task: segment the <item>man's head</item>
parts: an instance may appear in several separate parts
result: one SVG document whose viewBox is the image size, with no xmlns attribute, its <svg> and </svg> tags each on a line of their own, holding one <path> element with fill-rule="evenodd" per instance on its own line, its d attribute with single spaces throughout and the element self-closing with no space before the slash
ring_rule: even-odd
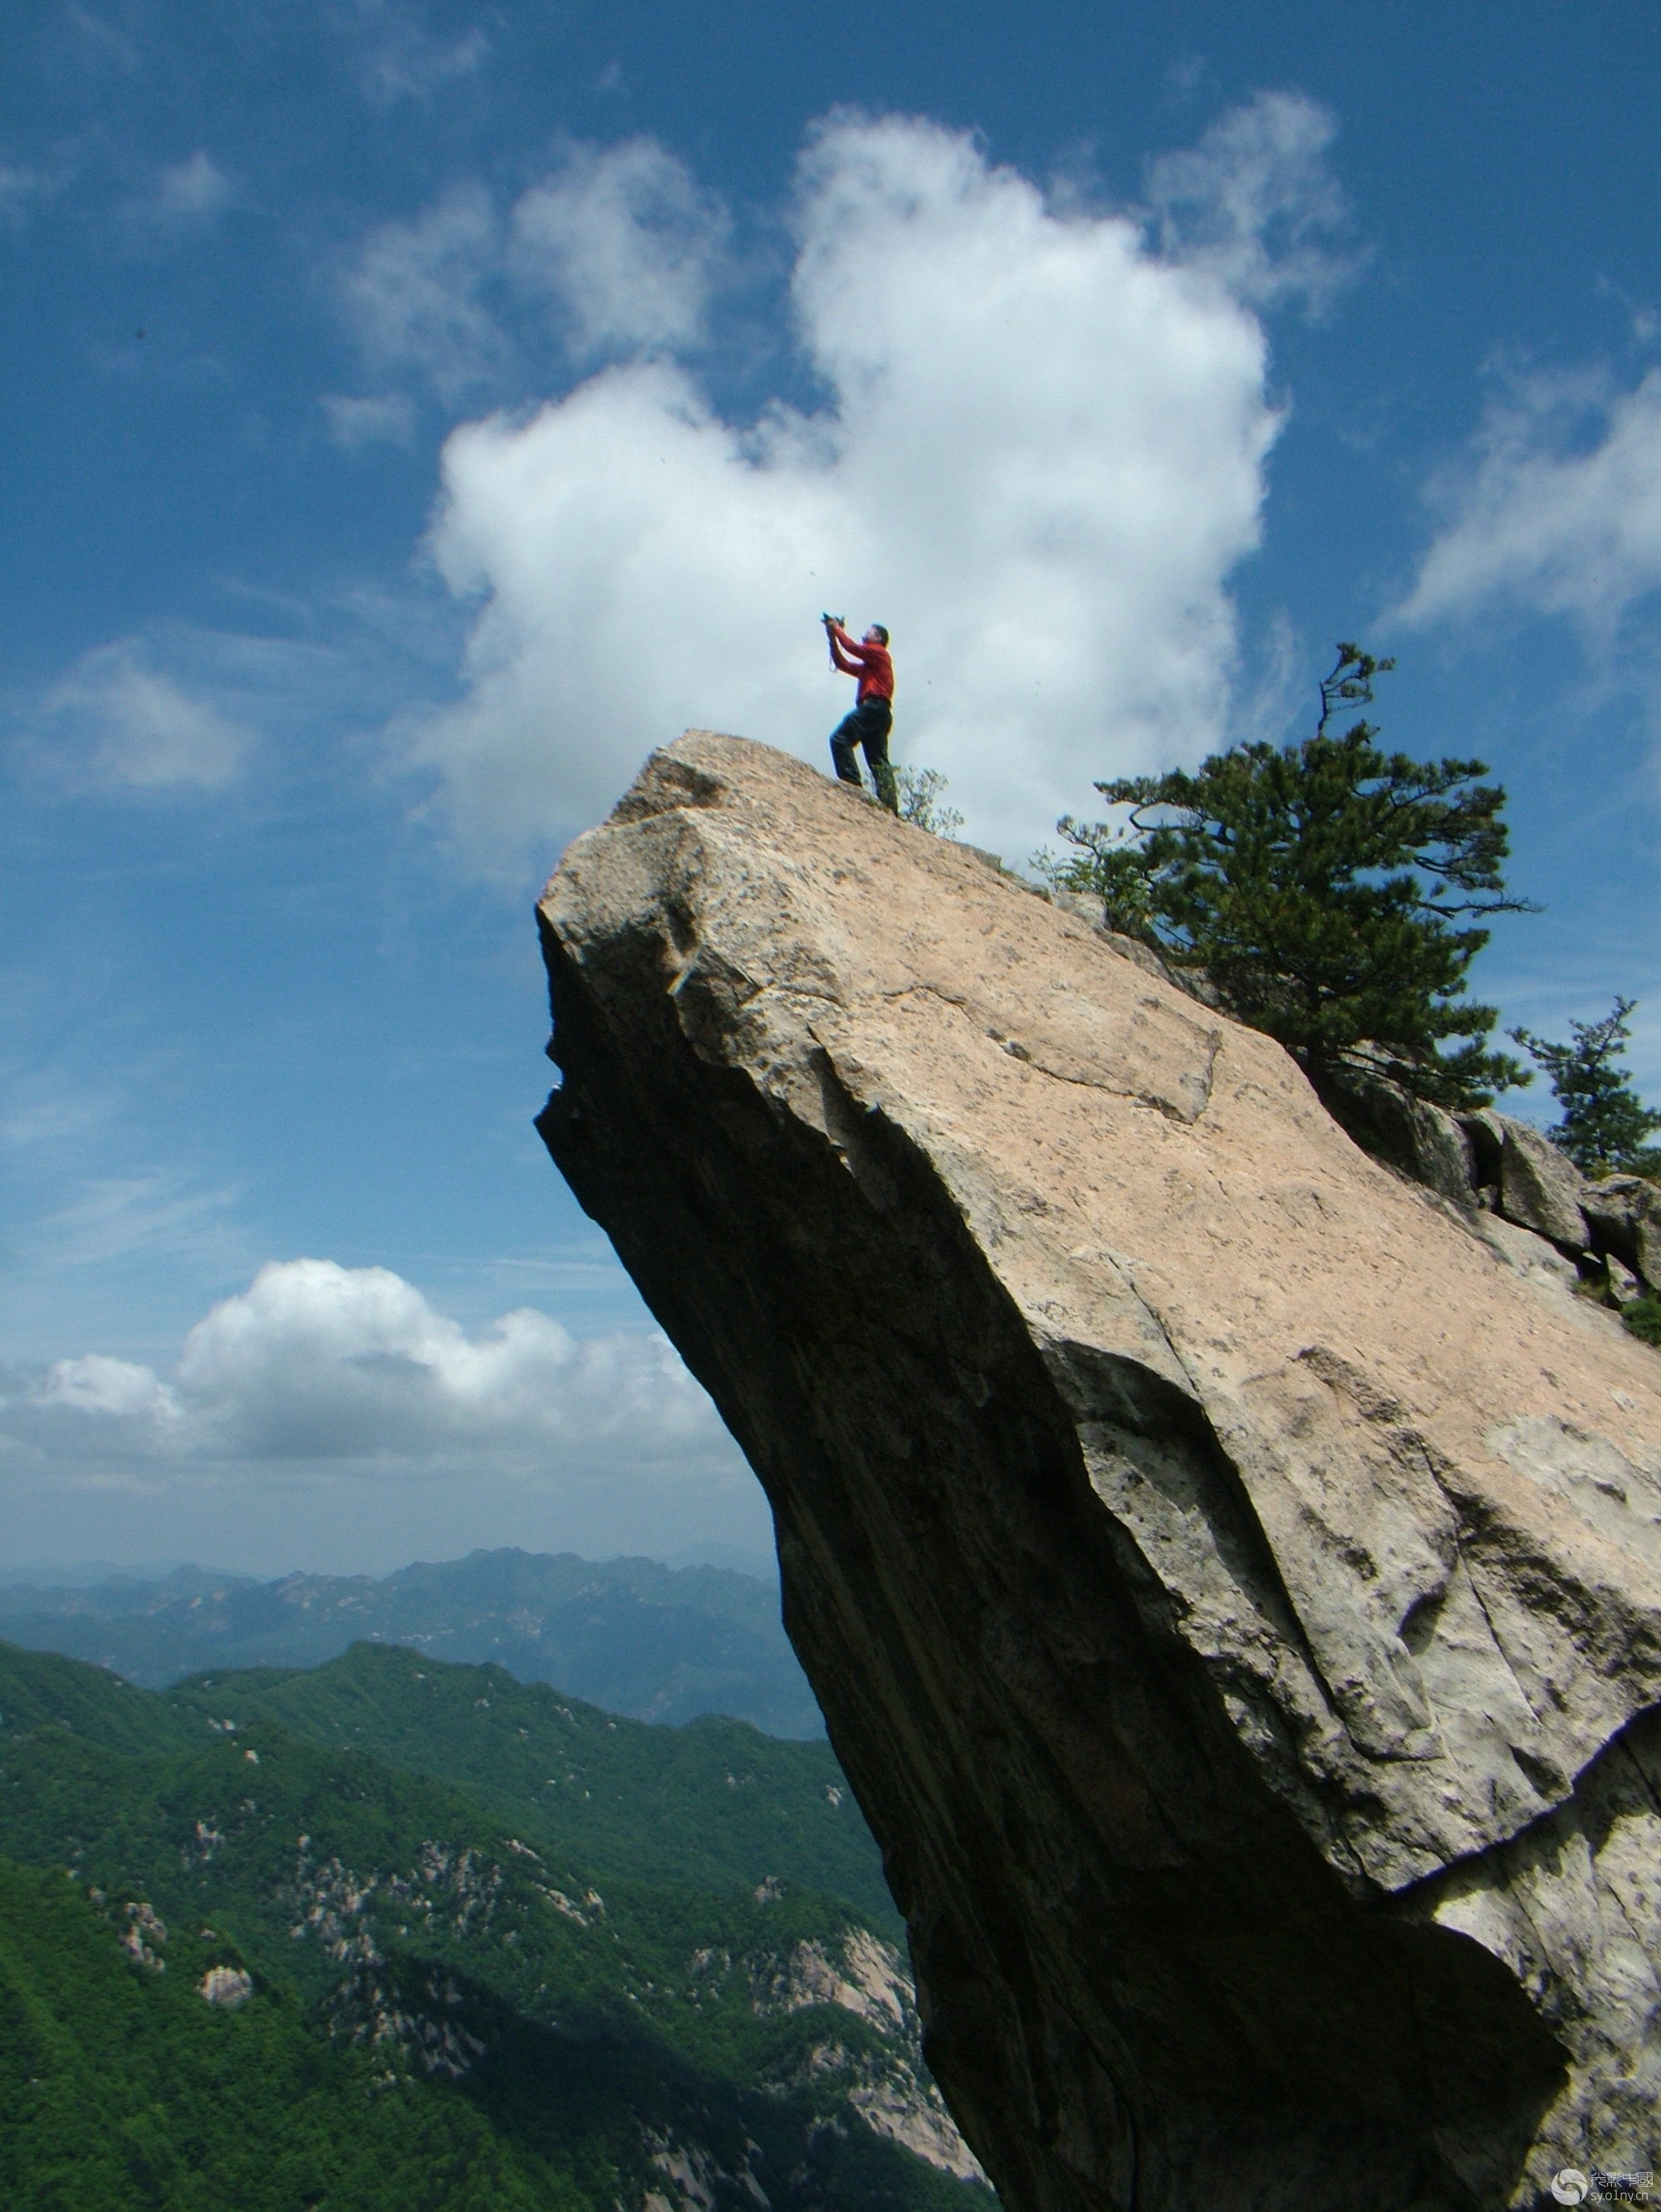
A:
<svg viewBox="0 0 1661 2212">
<path fill-rule="evenodd" d="M 873 624 L 864 632 L 863 642 L 879 645 L 886 648 L 889 642 L 889 633 L 887 628 L 881 624 Z"/>
</svg>

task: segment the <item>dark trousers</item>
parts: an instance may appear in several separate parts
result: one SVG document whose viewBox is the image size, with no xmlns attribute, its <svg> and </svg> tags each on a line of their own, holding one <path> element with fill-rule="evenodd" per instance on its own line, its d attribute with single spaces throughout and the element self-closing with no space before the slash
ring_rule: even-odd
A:
<svg viewBox="0 0 1661 2212">
<path fill-rule="evenodd" d="M 830 745 L 837 775 L 840 781 L 863 787 L 855 747 L 862 748 L 880 801 L 892 811 L 899 811 L 898 792 L 888 749 L 892 723 L 891 702 L 871 696 L 858 706 L 842 721 L 830 737 Z"/>
</svg>

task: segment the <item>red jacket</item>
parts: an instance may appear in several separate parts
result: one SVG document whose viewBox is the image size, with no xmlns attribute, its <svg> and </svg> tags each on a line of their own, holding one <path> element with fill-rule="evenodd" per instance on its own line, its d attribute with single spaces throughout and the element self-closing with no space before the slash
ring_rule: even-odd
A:
<svg viewBox="0 0 1661 2212">
<path fill-rule="evenodd" d="M 831 625 L 829 634 L 832 659 L 837 668 L 858 678 L 857 703 L 863 704 L 869 697 L 893 702 L 894 680 L 891 653 L 883 645 L 857 642 L 840 624 Z"/>
</svg>

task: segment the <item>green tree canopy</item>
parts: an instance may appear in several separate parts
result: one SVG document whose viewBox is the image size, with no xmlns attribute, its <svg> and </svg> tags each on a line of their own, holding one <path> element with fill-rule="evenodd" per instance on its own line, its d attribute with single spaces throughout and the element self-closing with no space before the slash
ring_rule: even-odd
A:
<svg viewBox="0 0 1661 2212">
<path fill-rule="evenodd" d="M 1630 1032 L 1628 1018 L 1637 1001 L 1617 996 L 1610 1013 L 1597 1023 L 1571 1022 L 1572 1044 L 1550 1043 L 1519 1026 L 1509 1032 L 1547 1073 L 1563 1115 L 1559 1126 L 1548 1133 L 1582 1172 L 1593 1178 L 1622 1171 L 1661 1178 L 1661 1149 L 1645 1141 L 1661 1129 L 1661 1112 L 1645 1106 L 1635 1093 L 1629 1072 L 1618 1064 Z"/>
<path fill-rule="evenodd" d="M 1321 711 L 1314 736 L 1297 744 L 1245 744 L 1207 758 L 1196 771 L 1119 779 L 1094 787 L 1121 814 L 1116 821 L 1058 825 L 1076 853 L 1053 870 L 1060 883 L 1100 896 L 1108 927 L 1143 938 L 1178 966 L 1203 970 L 1228 1009 L 1282 1042 L 1320 1087 L 1367 1046 L 1415 1093 L 1452 1105 L 1485 1104 L 1494 1090 L 1531 1079 L 1519 1061 L 1487 1048 L 1497 1010 L 1464 1000 L 1466 970 L 1489 936 L 1480 918 L 1499 912 L 1533 910 L 1505 890 L 1505 794 L 1480 760 L 1416 761 L 1379 750 L 1376 730 L 1361 718 L 1339 736 L 1331 727 L 1343 708 L 1372 702 L 1373 679 L 1393 665 L 1344 642 L 1320 690 Z"/>
</svg>

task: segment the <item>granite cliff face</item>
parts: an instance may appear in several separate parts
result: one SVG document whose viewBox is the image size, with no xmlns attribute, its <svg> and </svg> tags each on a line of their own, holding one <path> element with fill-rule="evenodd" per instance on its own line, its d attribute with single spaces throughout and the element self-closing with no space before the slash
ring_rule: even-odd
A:
<svg viewBox="0 0 1661 2212">
<path fill-rule="evenodd" d="M 1532 2203 L 1559 2166 L 1651 2165 L 1661 2058 L 1661 1360 L 1603 1311 L 1537 1288 L 1457 1214 L 1357 1151 L 1276 1044 L 1187 999 L 1029 890 L 769 748 L 696 732 L 653 757 L 609 822 L 571 847 L 541 906 L 561 1081 L 538 1123 L 552 1153 L 743 1445 L 774 1506 L 788 1625 L 908 1917 L 931 2064 L 1010 2211 L 1414 2212 Z"/>
</svg>

